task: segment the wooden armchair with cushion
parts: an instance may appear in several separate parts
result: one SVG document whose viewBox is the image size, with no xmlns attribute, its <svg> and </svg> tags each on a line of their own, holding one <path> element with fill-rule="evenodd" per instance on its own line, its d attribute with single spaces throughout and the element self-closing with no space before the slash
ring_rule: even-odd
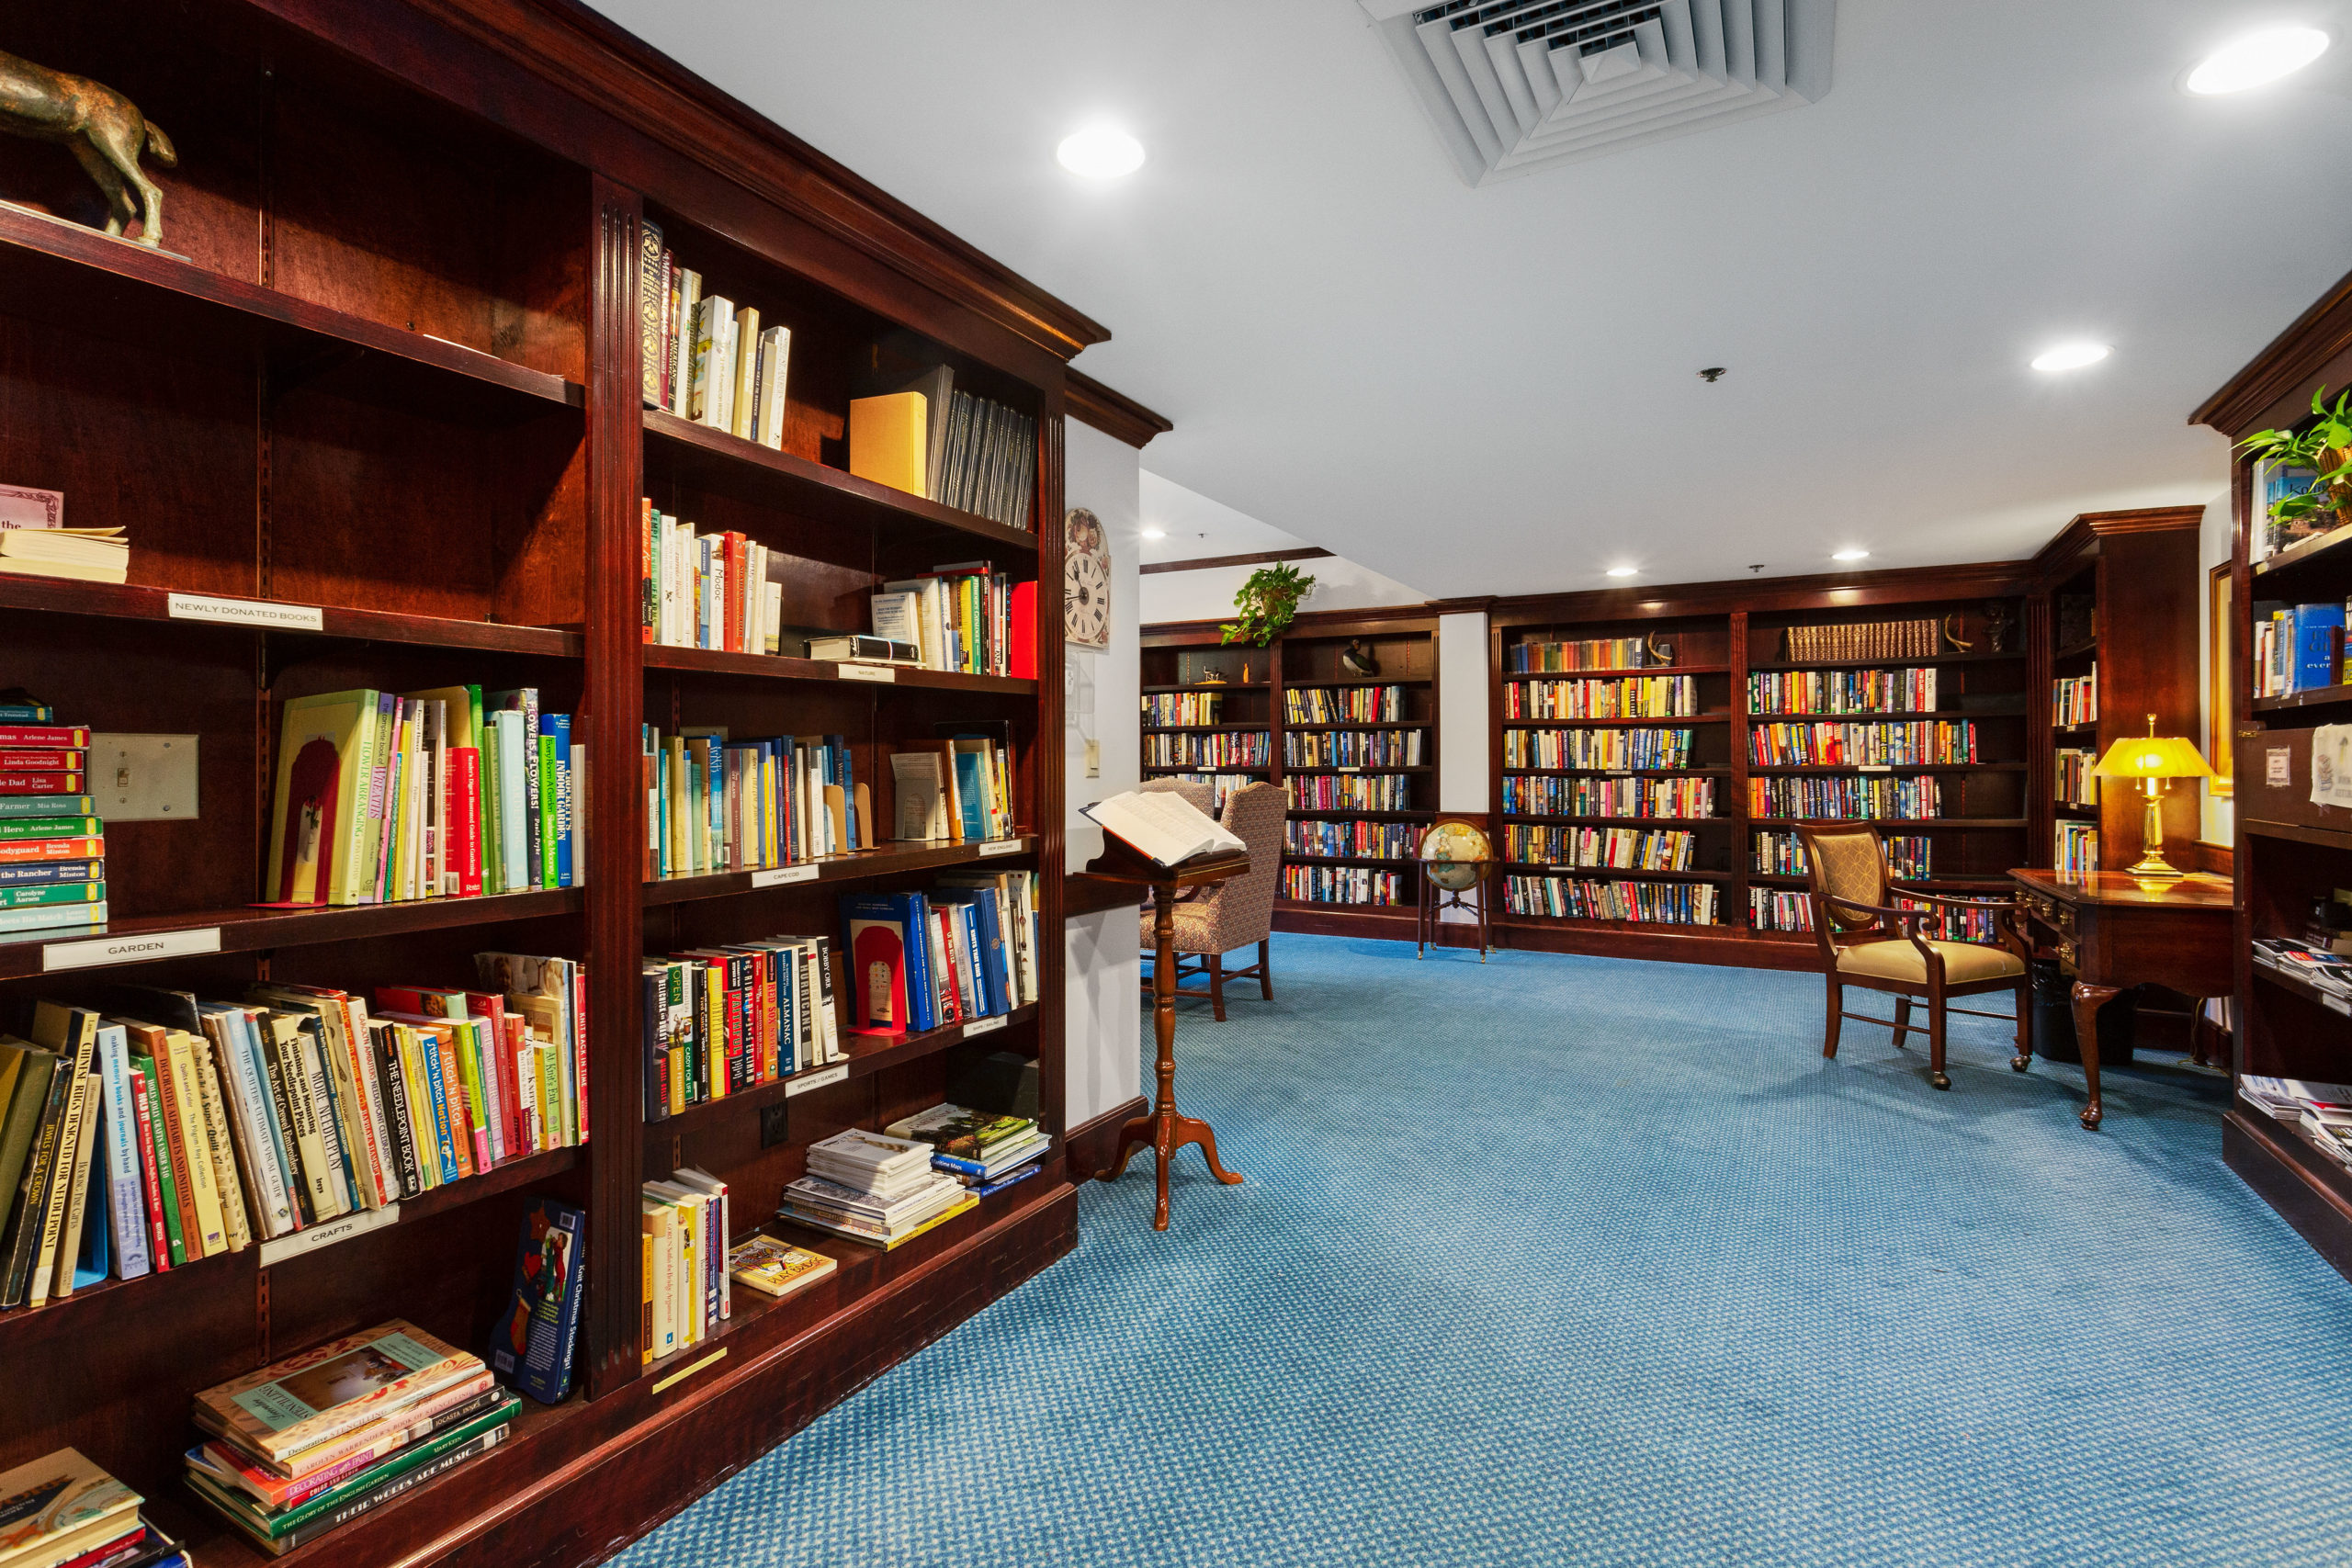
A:
<svg viewBox="0 0 2352 1568">
<path fill-rule="evenodd" d="M 1939 1090 L 1951 1088 L 1946 1067 L 1946 1012 L 1996 1019 L 2005 1015 L 1947 1006 L 1948 998 L 2009 989 L 2015 996 L 2016 1052 L 2009 1065 L 2021 1073 L 2030 1065 L 2028 945 L 2019 929 L 2014 901 L 2004 898 L 1955 898 L 1899 886 L 1891 880 L 1881 838 L 1869 825 L 1831 822 L 1798 825 L 1806 857 L 1810 903 L 1828 988 L 1825 1057 L 1835 1057 L 1844 1018 L 1890 1025 L 1898 1048 L 1909 1030 L 1912 998 L 1927 998 L 1931 1083 Z M 1938 908 L 1992 911 L 1996 917 L 1997 944 L 1925 939 L 1918 928 Z M 1844 1011 L 1843 990 L 1849 985 L 1894 994 L 1895 1015 L 1892 1021 Z M 1893 908 L 1890 889 L 1924 908 Z"/>
<path fill-rule="evenodd" d="M 1270 941 L 1272 913 L 1280 881 L 1286 806 L 1284 791 L 1272 783 L 1257 782 L 1230 793 L 1218 819 L 1244 841 L 1250 856 L 1250 871 L 1182 899 L 1174 908 L 1174 945 L 1178 954 L 1176 984 L 1181 994 L 1209 996 L 1216 1021 L 1226 1021 L 1224 981 L 1257 976 L 1263 998 L 1271 1000 Z M 1143 789 L 1173 789 L 1206 813 L 1215 795 L 1208 786 L 1159 778 L 1143 784 Z M 1223 954 L 1255 942 L 1258 952 L 1256 965 L 1236 971 L 1224 968 Z M 1153 911 L 1148 905 L 1141 911 L 1140 938 L 1147 954 L 1154 950 Z M 1186 974 L 1206 975 L 1208 987 L 1186 988 L 1182 981 Z"/>
</svg>

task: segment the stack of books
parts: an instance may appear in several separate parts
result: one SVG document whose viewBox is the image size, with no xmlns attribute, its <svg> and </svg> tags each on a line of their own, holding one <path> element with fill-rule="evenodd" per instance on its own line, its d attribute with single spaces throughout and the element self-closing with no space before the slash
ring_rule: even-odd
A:
<svg viewBox="0 0 2352 1568">
<path fill-rule="evenodd" d="M 19 690 L 0 694 L 0 931 L 14 940 L 34 940 L 52 934 L 102 928 L 107 919 L 103 826 L 87 783 L 88 728 L 56 723 L 53 708 Z M 0 532 L 0 542 L 19 531 Z"/>
<path fill-rule="evenodd" d="M 177 1544 L 144 1521 L 139 1511 L 144 1499 L 70 1447 L 0 1473 L 0 1563 L 8 1568 L 187 1568 L 188 1557 Z"/>
<path fill-rule="evenodd" d="M 0 572 L 121 584 L 127 580 L 128 543 L 120 527 L 68 528 L 63 525 L 63 492 L 17 485 L 0 485 Z M 2 1554 L 0 1563 L 16 1567 Z"/>
<path fill-rule="evenodd" d="M 1504 685 L 1506 720 L 1534 719 L 1666 717 L 1695 716 L 1701 713 L 1696 679 L 1686 675 L 1528 681 Z"/>
<path fill-rule="evenodd" d="M 483 1454 L 505 1439 L 521 1402 L 496 1384 L 482 1359 L 396 1319 L 277 1362 L 197 1395 L 194 1419 L 206 1438 L 186 1452 L 186 1480 L 197 1496 L 264 1552 L 280 1556 Z"/>
<path fill-rule="evenodd" d="M 668 1180 L 645 1182 L 641 1189 L 641 1357 L 645 1363 L 705 1342 L 732 1315 L 729 1235 L 730 1210 L 729 1185 L 702 1169 L 682 1167 Z"/>
<path fill-rule="evenodd" d="M 853 988 L 854 1027 L 857 1032 L 892 1034 L 921 1032 L 1002 1016 L 1038 998 L 1039 947 L 1035 873 L 1016 872 L 944 876 L 931 891 L 847 896 L 842 900 L 849 964 L 865 982 Z"/>
<path fill-rule="evenodd" d="M 977 1206 L 979 1199 L 949 1173 L 934 1168 L 933 1145 L 912 1139 L 852 1129 L 808 1145 L 808 1174 L 786 1186 L 778 1210 L 778 1218 L 889 1250 Z"/>
<path fill-rule="evenodd" d="M 2250 1103 L 2275 1120 L 2296 1125 L 2319 1149 L 2346 1165 L 2352 1167 L 2352 1086 L 2245 1074 L 2237 1081 L 2238 1092 Z"/>
<path fill-rule="evenodd" d="M 842 1058 L 831 942 L 826 937 L 779 936 L 647 959 L 641 967 L 642 1041 L 645 1055 L 644 1113 L 648 1121 L 663 1120 L 695 1104 L 725 1098 Z"/>
<path fill-rule="evenodd" d="M 1043 1156 L 1050 1150 L 1051 1139 L 1034 1119 L 974 1110 L 950 1103 L 945 1103 L 892 1123 L 886 1130 L 890 1135 L 930 1145 L 933 1168 L 949 1175 L 981 1198 L 1037 1174 Z"/>
<path fill-rule="evenodd" d="M 660 512 L 649 497 L 641 502 L 641 554 L 643 566 L 642 637 L 650 644 L 769 655 L 781 651 L 781 583 L 769 580 L 770 549 L 737 531 L 696 536 L 693 524 Z"/>
<path fill-rule="evenodd" d="M 657 223 L 641 222 L 639 305 L 643 401 L 678 416 L 777 449 L 782 448 L 791 332 L 784 326 L 762 327 L 759 310 L 704 292 L 703 275 L 679 265 Z"/>
<path fill-rule="evenodd" d="M 1786 658 L 1790 662 L 1852 660 L 1934 657 L 1939 652 L 1939 621 L 1928 618 L 1895 622 L 1789 627 L 1785 634 Z"/>
</svg>

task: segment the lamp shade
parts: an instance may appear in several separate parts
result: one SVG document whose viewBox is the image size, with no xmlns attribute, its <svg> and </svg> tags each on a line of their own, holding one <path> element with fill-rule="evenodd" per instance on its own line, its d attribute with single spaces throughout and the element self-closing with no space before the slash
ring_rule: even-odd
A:
<svg viewBox="0 0 2352 1568">
<path fill-rule="evenodd" d="M 2122 738 L 2112 743 L 2092 771 L 2098 776 L 2138 778 L 2211 777 L 2211 770 L 2191 742 L 2182 738 L 2164 738 L 2150 736 Z"/>
</svg>

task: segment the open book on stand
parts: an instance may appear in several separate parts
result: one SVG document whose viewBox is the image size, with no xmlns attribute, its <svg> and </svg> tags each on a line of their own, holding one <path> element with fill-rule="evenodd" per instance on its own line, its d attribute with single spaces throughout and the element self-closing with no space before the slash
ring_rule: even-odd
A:
<svg viewBox="0 0 2352 1568">
<path fill-rule="evenodd" d="M 1114 838 L 1160 865 L 1170 866 L 1204 855 L 1246 852 L 1245 842 L 1174 793 L 1133 791 L 1080 807 L 1081 813 Z"/>
</svg>

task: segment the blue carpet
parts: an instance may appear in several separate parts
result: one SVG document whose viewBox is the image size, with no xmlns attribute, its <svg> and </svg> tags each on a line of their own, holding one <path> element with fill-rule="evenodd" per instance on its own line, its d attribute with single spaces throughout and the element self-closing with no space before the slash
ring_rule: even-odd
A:
<svg viewBox="0 0 2352 1568">
<path fill-rule="evenodd" d="M 2014 1076 L 2003 1026 L 1958 1020 L 1949 1094 L 1926 1085 L 1924 1042 L 1897 1053 L 1886 1030 L 1849 1023 L 1838 1062 L 1821 1060 L 1818 977 L 1521 953 L 1415 959 L 1401 944 L 1278 936 L 1275 1004 L 1240 1000 L 1224 1027 L 1190 1010 L 1180 1027 L 1179 1103 L 1213 1122 L 1241 1188 L 1218 1188 L 1190 1151 L 1179 1168 L 1171 1233 L 1151 1232 L 1148 1169 L 1084 1190 L 1077 1253 L 862 1392 L 617 1558 L 619 1563 L 945 1568 L 1193 1564 L 2318 1564 L 2352 1561 L 2352 1290 L 2221 1165 L 2218 1088 L 2156 1070 L 2110 1072 L 2103 1130 L 2079 1128 L 2080 1072 L 2042 1063 Z"/>
</svg>

